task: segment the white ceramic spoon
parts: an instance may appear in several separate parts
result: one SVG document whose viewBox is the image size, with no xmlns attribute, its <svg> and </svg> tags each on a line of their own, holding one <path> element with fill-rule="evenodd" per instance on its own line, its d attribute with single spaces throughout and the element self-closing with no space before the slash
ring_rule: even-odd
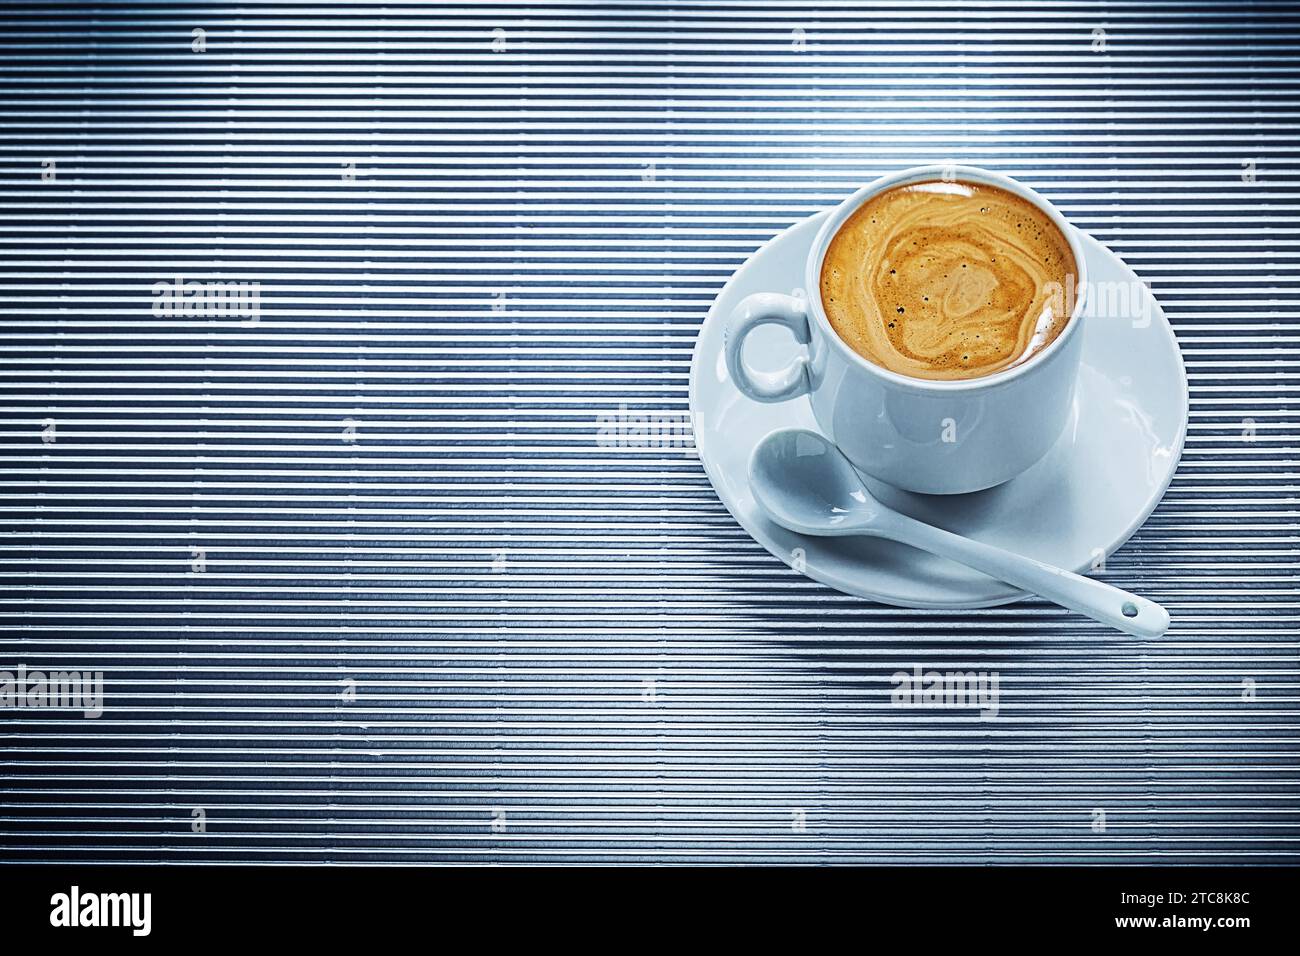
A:
<svg viewBox="0 0 1300 956">
<path fill-rule="evenodd" d="M 883 505 L 873 497 L 843 454 L 822 435 L 802 429 L 782 429 L 767 435 L 754 450 L 749 467 L 749 483 L 757 501 L 775 522 L 796 533 L 820 536 L 870 535 L 898 541 L 955 561 L 1130 634 L 1143 637 L 1158 637 L 1167 630 L 1171 618 L 1162 606 L 1099 581 L 928 525 Z"/>
</svg>

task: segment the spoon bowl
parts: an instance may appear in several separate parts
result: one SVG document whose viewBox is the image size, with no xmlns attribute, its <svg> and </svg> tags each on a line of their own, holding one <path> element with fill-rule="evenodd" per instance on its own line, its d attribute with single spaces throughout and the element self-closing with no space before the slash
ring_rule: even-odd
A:
<svg viewBox="0 0 1300 956">
<path fill-rule="evenodd" d="M 817 535 L 841 535 L 862 534 L 863 525 L 872 521 L 881 513 L 882 506 L 872 497 L 847 459 L 822 435 L 802 429 L 786 429 L 772 432 L 756 448 L 750 463 L 750 486 L 760 505 L 782 526 L 801 533 Z"/>
</svg>

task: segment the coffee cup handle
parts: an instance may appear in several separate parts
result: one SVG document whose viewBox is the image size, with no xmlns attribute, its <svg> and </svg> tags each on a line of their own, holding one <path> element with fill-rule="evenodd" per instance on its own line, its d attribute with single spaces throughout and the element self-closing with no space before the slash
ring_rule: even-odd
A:
<svg viewBox="0 0 1300 956">
<path fill-rule="evenodd" d="M 807 313 L 807 302 L 803 298 L 776 293 L 755 293 L 745 298 L 733 310 L 724 335 L 724 351 L 729 374 L 740 391 L 753 400 L 770 403 L 788 400 L 809 392 L 811 385 L 808 372 L 809 358 L 806 354 L 798 354 L 782 369 L 770 372 L 755 370 L 746 365 L 743 356 L 744 341 L 752 330 L 763 324 L 775 324 L 787 327 L 801 345 L 808 345 L 812 339 Z"/>
</svg>

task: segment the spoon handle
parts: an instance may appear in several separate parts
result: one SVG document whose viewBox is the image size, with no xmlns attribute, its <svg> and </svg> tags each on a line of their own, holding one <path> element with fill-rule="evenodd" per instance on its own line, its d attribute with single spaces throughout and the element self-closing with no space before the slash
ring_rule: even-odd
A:
<svg viewBox="0 0 1300 956">
<path fill-rule="evenodd" d="M 877 534 L 953 560 L 1130 634 L 1141 637 L 1158 637 L 1167 630 L 1170 620 L 1168 612 L 1159 604 L 1099 581 L 965 537 L 960 536 L 899 514 L 877 523 L 874 528 Z"/>
</svg>

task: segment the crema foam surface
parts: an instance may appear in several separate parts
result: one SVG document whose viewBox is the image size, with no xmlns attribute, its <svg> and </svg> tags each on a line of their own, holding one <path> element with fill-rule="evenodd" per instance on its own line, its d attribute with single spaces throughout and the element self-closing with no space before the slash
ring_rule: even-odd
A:
<svg viewBox="0 0 1300 956">
<path fill-rule="evenodd" d="M 864 358 L 893 372 L 925 379 L 966 379 L 989 375 L 1019 364 L 1051 343 L 1065 327 L 1075 297 L 1076 263 L 1064 236 L 1039 207 L 1001 188 L 977 183 L 930 181 L 894 187 L 870 199 L 847 219 L 832 239 L 823 261 L 819 288 L 826 314 L 839 337 Z"/>
</svg>

